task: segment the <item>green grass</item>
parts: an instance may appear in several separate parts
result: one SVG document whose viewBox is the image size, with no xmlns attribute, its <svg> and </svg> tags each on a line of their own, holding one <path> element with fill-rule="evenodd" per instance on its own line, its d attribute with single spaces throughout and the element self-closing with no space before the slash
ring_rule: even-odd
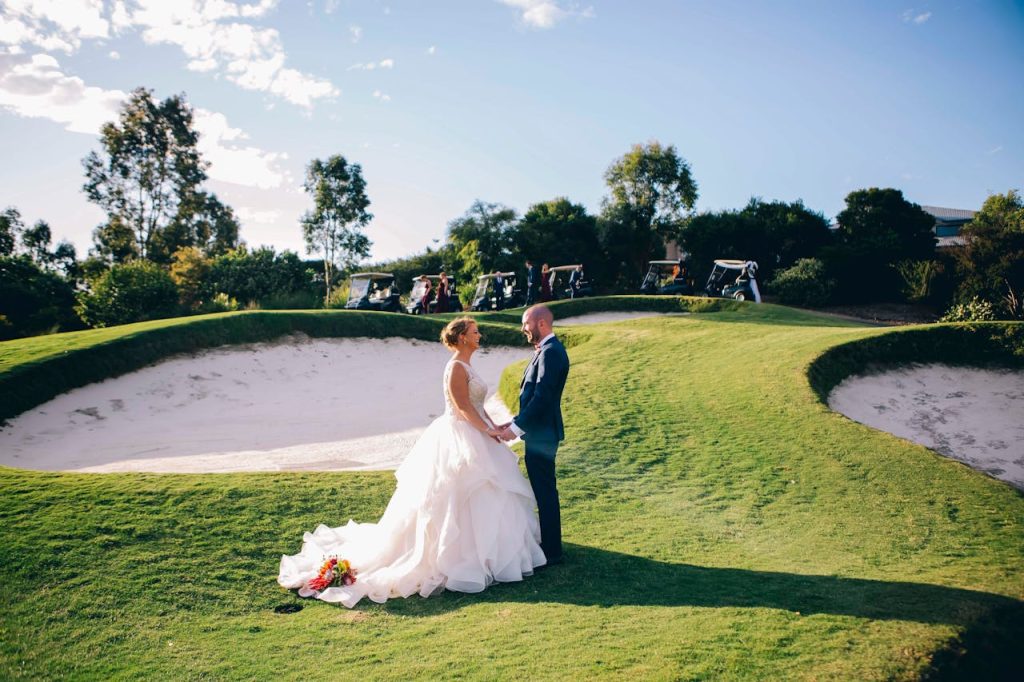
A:
<svg viewBox="0 0 1024 682">
<path fill-rule="evenodd" d="M 275 585 L 278 555 L 298 551 L 302 533 L 318 524 L 376 520 L 394 488 L 389 473 L 194 475 L 74 475 L 0 469 L 0 678 L 173 679 L 473 678 L 570 679 L 627 675 L 653 679 L 983 679 L 1020 672 L 1019 641 L 1024 632 L 1024 498 L 1014 489 L 918 446 L 852 422 L 824 407 L 818 392 L 843 372 L 905 352 L 908 345 L 952 349 L 967 338 L 992 361 L 1021 366 L 1020 324 L 891 331 L 775 307 L 746 304 L 708 314 L 653 318 L 565 331 L 573 365 L 565 401 L 568 434 L 558 460 L 568 562 L 518 584 L 496 586 L 483 593 L 363 604 L 352 611 L 299 599 Z M 65 335 L 0 346 L 0 390 L 20 375 L 19 362 L 44 366 L 60 356 L 62 338 L 87 353 L 89 337 Z M 261 314 L 246 325 L 277 324 L 266 338 L 296 321 Z M 922 345 L 915 335 L 934 332 L 962 340 Z M 516 323 L 515 313 L 484 316 L 495 336 L 501 322 Z M 188 334 L 191 322 L 170 320 L 153 328 Z M 94 334 L 95 343 L 125 343 L 114 328 Z M 502 392 L 513 395 L 519 367 L 504 375 Z M 142 337 L 127 348 L 147 348 L 145 327 L 124 331 Z M 302 604 L 297 613 L 276 613 L 276 605 Z M 681 299 L 640 299 L 679 307 Z"/>
</svg>

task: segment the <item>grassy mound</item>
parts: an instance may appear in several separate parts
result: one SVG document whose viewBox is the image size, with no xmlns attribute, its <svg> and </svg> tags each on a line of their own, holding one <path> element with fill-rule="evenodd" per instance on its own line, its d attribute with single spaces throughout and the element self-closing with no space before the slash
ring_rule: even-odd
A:
<svg viewBox="0 0 1024 682">
<path fill-rule="evenodd" d="M 278 555 L 298 550 L 302 533 L 318 524 L 376 520 L 393 490 L 389 473 L 178 475 L 75 475 L 0 469 L 0 678 L 295 678 L 299 677 L 549 679 L 630 675 L 658 679 L 897 679 L 1000 676 L 1018 672 L 1024 586 L 1024 500 L 1017 490 L 915 445 L 855 423 L 825 408 L 817 394 L 845 371 L 877 360 L 894 333 L 771 306 L 731 305 L 713 314 L 642 319 L 572 331 L 572 370 L 566 396 L 567 438 L 558 458 L 568 562 L 518 584 L 498 585 L 477 596 L 452 593 L 345 609 L 299 600 L 275 585 Z M 234 339 L 251 341 L 289 332 L 334 329 L 369 337 L 393 333 L 433 339 L 441 323 L 435 320 L 335 313 L 250 313 L 188 322 L 175 321 L 43 339 L 39 346 L 0 344 L 0 382 L 13 382 L 69 355 L 85 359 L 133 354 L 132 363 Z M 500 314 L 482 318 L 492 340 L 518 333 Z M 1009 338 L 1007 358 L 1017 358 L 1021 325 L 1001 325 L 990 337 Z M 503 377 L 502 391 L 514 395 L 517 367 Z M 640 299 L 679 308 L 681 299 Z M 86 380 L 83 368 L 64 385 Z M 277 607 L 304 606 L 291 614 Z"/>
</svg>

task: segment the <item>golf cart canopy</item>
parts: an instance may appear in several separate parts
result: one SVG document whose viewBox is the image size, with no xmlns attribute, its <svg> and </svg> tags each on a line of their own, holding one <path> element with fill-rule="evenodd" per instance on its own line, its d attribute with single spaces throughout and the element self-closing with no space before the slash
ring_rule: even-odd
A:
<svg viewBox="0 0 1024 682">
<path fill-rule="evenodd" d="M 571 271 L 583 266 L 579 264 L 573 265 L 564 265 L 552 267 L 549 267 L 549 272 L 558 272 Z"/>
<path fill-rule="evenodd" d="M 370 292 L 371 283 L 381 282 L 386 280 L 389 286 L 395 277 L 389 273 L 384 273 L 370 272 L 368 273 L 356 273 L 351 276 L 350 281 L 349 302 L 357 301 L 367 296 Z"/>
<path fill-rule="evenodd" d="M 727 269 L 736 270 L 741 270 L 751 261 L 737 260 L 716 259 L 714 262 L 716 266 L 719 266 Z"/>
<path fill-rule="evenodd" d="M 395 276 L 391 273 L 369 272 L 364 272 L 362 273 L 355 273 L 351 275 L 351 279 L 362 278 L 366 278 L 372 280 L 391 278 Z"/>
<path fill-rule="evenodd" d="M 490 285 L 492 280 L 500 274 L 504 278 L 508 280 L 515 277 L 515 272 L 504 272 L 502 273 L 493 273 L 481 275 L 478 278 L 478 282 L 474 298 L 477 299 L 486 296 L 488 288 Z"/>
</svg>

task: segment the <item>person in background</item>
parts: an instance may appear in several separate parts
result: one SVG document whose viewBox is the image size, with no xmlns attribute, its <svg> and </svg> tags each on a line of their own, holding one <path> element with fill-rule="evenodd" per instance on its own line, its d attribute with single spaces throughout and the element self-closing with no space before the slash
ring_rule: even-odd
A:
<svg viewBox="0 0 1024 682">
<path fill-rule="evenodd" d="M 430 280 L 427 276 L 424 275 L 419 278 L 424 284 L 424 288 L 420 303 L 424 315 L 430 313 L 430 309 L 429 305 L 432 291 L 431 292 L 432 286 Z"/>
<path fill-rule="evenodd" d="M 552 272 L 551 272 L 547 263 L 543 263 L 541 270 L 540 285 L 541 290 L 540 297 L 541 302 L 547 302 L 552 300 L 551 281 Z"/>
<path fill-rule="evenodd" d="M 496 310 L 502 310 L 504 306 L 505 290 L 505 282 L 502 273 L 497 268 L 494 272 L 494 277 L 492 281 L 494 290 Z"/>
<path fill-rule="evenodd" d="M 446 313 L 449 309 L 449 300 L 450 294 L 449 281 L 445 272 L 443 270 L 439 276 L 439 280 L 437 292 L 437 301 L 436 312 L 441 313 Z"/>
<path fill-rule="evenodd" d="M 571 273 L 569 279 L 570 298 L 574 299 L 581 285 L 583 273 L 582 265 L 578 265 Z"/>
<path fill-rule="evenodd" d="M 530 306 L 534 304 L 536 300 L 536 292 L 539 285 L 540 274 L 531 259 L 527 259 L 525 263 L 527 275 L 526 284 L 526 305 Z"/>
</svg>

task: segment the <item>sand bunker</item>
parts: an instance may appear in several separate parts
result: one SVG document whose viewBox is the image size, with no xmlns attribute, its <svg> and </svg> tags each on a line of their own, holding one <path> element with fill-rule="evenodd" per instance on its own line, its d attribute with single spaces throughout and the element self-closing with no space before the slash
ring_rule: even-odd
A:
<svg viewBox="0 0 1024 682">
<path fill-rule="evenodd" d="M 440 343 L 395 339 L 316 339 L 291 337 L 271 343 L 222 347 L 187 356 L 177 356 L 133 373 L 70 391 L 15 418 L 0 433 L 0 465 L 41 470 L 185 472 L 394 469 L 431 420 L 444 411 L 440 376 L 450 354 Z M 530 357 L 530 348 L 483 348 L 474 357 L 474 366 L 491 388 L 486 408 L 497 420 L 511 418 L 506 408 L 494 394 L 502 370 L 513 362 Z"/>
<path fill-rule="evenodd" d="M 187 356 L 177 356 L 124 376 L 72 390 L 11 420 L 0 432 L 0 465 L 31 469 L 91 472 L 139 471 L 177 473 L 204 473 L 244 471 L 395 469 L 429 423 L 445 409 L 439 379 L 450 354 L 441 344 L 401 339 L 317 339 L 292 337 L 270 343 L 222 347 Z M 515 361 L 530 358 L 530 348 L 485 347 L 474 356 L 474 365 L 492 389 L 486 405 L 490 414 L 501 421 L 512 418 L 506 406 L 494 395 L 502 370 Z M 614 312 L 585 315 L 565 320 L 564 324 L 581 325 L 648 317 L 659 313 Z"/>
<path fill-rule="evenodd" d="M 1024 372 L 1007 370 L 986 370 L 926 364 L 874 375 L 848 378 L 833 390 L 829 398 L 830 407 L 854 420 L 923 445 L 1024 490 Z"/>
</svg>

